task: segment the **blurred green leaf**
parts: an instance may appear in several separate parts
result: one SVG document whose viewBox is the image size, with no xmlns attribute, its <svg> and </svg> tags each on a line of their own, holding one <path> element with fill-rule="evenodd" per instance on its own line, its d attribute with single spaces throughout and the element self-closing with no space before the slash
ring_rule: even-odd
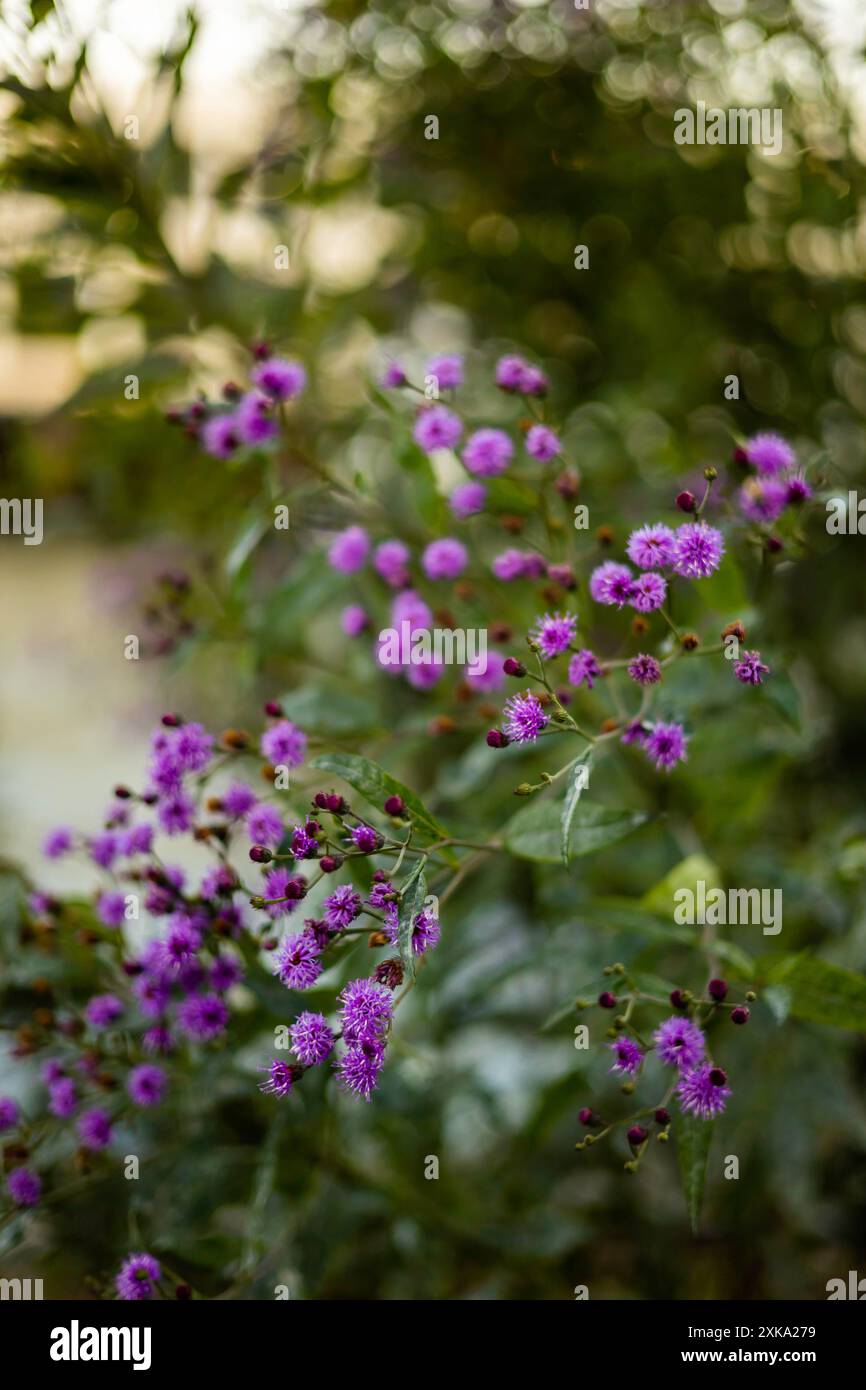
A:
<svg viewBox="0 0 866 1390">
<path fill-rule="evenodd" d="M 794 1017 L 866 1033 L 866 976 L 839 967 L 807 953 L 793 955 L 762 957 L 755 963 L 758 979 L 775 986 L 783 986 L 790 999 L 790 1012 Z"/>
<path fill-rule="evenodd" d="M 674 1128 L 681 1179 L 692 1231 L 697 1234 L 705 1184 L 709 1152 L 713 1137 L 714 1121 L 704 1120 L 690 1114 L 681 1114 L 675 1121 Z"/>
<path fill-rule="evenodd" d="M 592 761 L 592 750 L 577 762 L 569 775 L 567 791 L 562 811 L 561 826 L 561 851 L 563 862 L 567 866 L 569 862 L 571 833 L 573 823 L 579 800 L 588 783 L 588 776 Z"/>
<path fill-rule="evenodd" d="M 562 809 L 558 803 L 549 801 L 522 807 L 510 820 L 504 829 L 504 843 L 509 852 L 521 858 L 552 864 L 562 862 Z M 615 810 L 595 804 L 583 803 L 576 810 L 572 820 L 568 852 L 574 857 L 588 855 L 615 843 L 631 833 L 649 820 L 647 813 Z"/>
</svg>

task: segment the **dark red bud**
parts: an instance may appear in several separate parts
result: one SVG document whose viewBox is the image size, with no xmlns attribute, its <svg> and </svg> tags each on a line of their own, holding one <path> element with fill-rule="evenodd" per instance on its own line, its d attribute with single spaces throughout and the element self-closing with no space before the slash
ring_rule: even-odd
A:
<svg viewBox="0 0 866 1390">
<path fill-rule="evenodd" d="M 583 1107 L 579 1112 L 579 1120 L 581 1124 L 587 1127 L 595 1126 L 600 1122 L 594 1111 L 589 1107 Z"/>
<path fill-rule="evenodd" d="M 728 983 L 724 980 L 719 978 L 715 978 L 710 980 L 707 987 L 707 992 L 710 997 L 718 1003 L 724 1000 L 728 991 Z"/>
<path fill-rule="evenodd" d="M 507 657 L 503 664 L 503 670 L 508 675 L 520 678 L 526 675 L 526 669 L 521 662 L 511 657 Z"/>
<path fill-rule="evenodd" d="M 660 1107 L 655 1111 L 654 1116 L 655 1122 L 660 1126 L 667 1126 L 670 1122 L 670 1114 L 665 1108 Z"/>
<path fill-rule="evenodd" d="M 269 700 L 264 705 L 264 713 L 270 717 L 280 717 L 283 712 L 281 705 L 278 702 Z"/>
<path fill-rule="evenodd" d="M 743 1025 L 747 1023 L 750 1016 L 748 1008 L 744 1006 L 737 1006 L 731 1012 L 731 1020 L 734 1024 Z"/>
<path fill-rule="evenodd" d="M 161 716 L 161 723 L 167 727 L 177 727 L 181 725 L 182 722 L 181 717 L 175 714 L 168 713 Z"/>
<path fill-rule="evenodd" d="M 632 1147 L 637 1148 L 645 1142 L 648 1136 L 648 1131 L 638 1124 L 630 1128 L 627 1132 L 627 1140 Z"/>
<path fill-rule="evenodd" d="M 727 1078 L 727 1074 L 722 1068 L 714 1067 L 710 1072 L 709 1079 L 713 1086 L 720 1087 L 726 1084 Z"/>
<path fill-rule="evenodd" d="M 684 992 L 679 988 L 672 991 L 669 997 L 671 1005 L 675 1008 L 680 1009 L 686 1007 L 688 1001 L 684 998 Z"/>
<path fill-rule="evenodd" d="M 323 873 L 330 873 L 336 871 L 340 866 L 341 861 L 330 855 L 320 857 L 319 865 Z"/>
<path fill-rule="evenodd" d="M 384 811 L 391 816 L 399 816 L 403 814 L 406 808 L 402 797 L 398 795 L 392 795 L 385 800 L 384 807 Z"/>
<path fill-rule="evenodd" d="M 696 498 L 694 494 L 687 490 L 685 490 L 678 494 L 675 500 L 677 507 L 684 512 L 689 513 L 694 512 L 696 505 Z"/>
<path fill-rule="evenodd" d="M 343 812 L 346 808 L 346 803 L 341 795 L 332 793 L 327 796 L 327 808 L 331 813 L 338 814 Z"/>
<path fill-rule="evenodd" d="M 605 991 L 600 994 L 598 998 L 598 1003 L 602 1008 L 611 1009 L 617 1007 L 617 1000 L 615 995 L 609 991 Z"/>
<path fill-rule="evenodd" d="M 249 857 L 251 861 L 258 863 L 268 863 L 274 858 L 271 850 L 265 846 L 261 845 L 254 845 L 249 852 Z"/>
<path fill-rule="evenodd" d="M 488 731 L 486 738 L 487 745 L 493 748 L 501 748 L 507 746 L 509 741 L 506 735 L 500 729 L 493 729 Z"/>
</svg>

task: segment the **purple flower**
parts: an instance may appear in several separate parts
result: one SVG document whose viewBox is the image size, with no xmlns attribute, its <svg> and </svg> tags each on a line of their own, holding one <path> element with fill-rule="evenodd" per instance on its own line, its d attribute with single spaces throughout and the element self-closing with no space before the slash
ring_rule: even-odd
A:
<svg viewBox="0 0 866 1390">
<path fill-rule="evenodd" d="M 238 403 L 233 416 L 235 432 L 243 444 L 254 446 L 273 438 L 278 432 L 278 426 L 271 414 L 271 403 L 267 397 L 258 392 L 253 391 L 245 394 Z"/>
<path fill-rule="evenodd" d="M 120 837 L 120 853 L 125 856 L 131 856 L 137 853 L 147 853 L 151 852 L 154 831 L 152 826 L 148 824 L 140 824 L 129 829 L 127 833 Z"/>
<path fill-rule="evenodd" d="M 393 999 L 387 989 L 368 978 L 360 978 L 348 982 L 338 996 L 341 1004 L 340 1014 L 345 1042 L 350 1046 L 378 1041 L 385 1032 L 393 1013 Z"/>
<path fill-rule="evenodd" d="M 261 1083 L 259 1088 L 263 1093 L 273 1095 L 281 1099 L 285 1098 L 290 1094 L 295 1078 L 294 1068 L 288 1061 L 274 1058 L 266 1069 L 268 1076 L 265 1082 Z"/>
<path fill-rule="evenodd" d="M 211 1041 L 224 1031 L 228 1018 L 228 1009 L 224 1001 L 215 993 L 201 995 L 193 995 L 184 1000 L 178 1011 L 178 1023 L 182 1030 L 193 1039 L 203 1041 Z"/>
<path fill-rule="evenodd" d="M 29 1169 L 23 1167 L 13 1168 L 9 1174 L 6 1185 L 8 1193 L 16 1206 L 25 1207 L 32 1207 L 38 1204 L 42 1189 L 42 1183 L 39 1175 Z"/>
<path fill-rule="evenodd" d="M 127 1077 L 126 1088 L 129 1095 L 134 1104 L 140 1107 L 150 1107 L 159 1104 L 163 1097 L 167 1082 L 166 1072 L 154 1064 L 144 1063 L 133 1068 Z"/>
<path fill-rule="evenodd" d="M 73 832 L 65 827 L 56 827 L 50 831 L 43 842 L 42 849 L 44 856 L 50 859 L 60 858 L 71 850 L 73 843 Z"/>
<path fill-rule="evenodd" d="M 222 896 L 232 893 L 237 886 L 237 879 L 233 870 L 227 865 L 219 863 L 207 871 L 202 878 L 199 896 L 210 901 Z"/>
<path fill-rule="evenodd" d="M 200 723 L 191 722 L 183 725 L 175 731 L 171 744 L 171 749 L 180 767 L 185 771 L 201 771 L 206 765 L 213 750 L 214 738 Z"/>
<path fill-rule="evenodd" d="M 158 1261 L 148 1253 L 131 1253 L 123 1262 L 115 1278 L 115 1285 L 119 1300 L 125 1301 L 140 1301 L 152 1298 L 156 1291 L 156 1286 L 161 1276 L 161 1267 Z"/>
<path fill-rule="evenodd" d="M 547 379 L 537 367 L 533 366 L 517 355 L 503 356 L 497 363 L 495 370 L 495 381 L 497 386 L 506 392 L 530 395 L 545 395 L 547 388 Z"/>
<path fill-rule="evenodd" d="M 361 569 L 366 562 L 370 551 L 370 543 L 367 534 L 362 527 L 355 525 L 338 534 L 333 540 L 328 552 L 328 561 L 332 568 L 343 573 L 351 573 Z"/>
<path fill-rule="evenodd" d="M 351 841 L 362 853 L 373 853 L 382 844 L 381 836 L 370 826 L 362 824 L 353 828 L 351 832 Z"/>
<path fill-rule="evenodd" d="M 120 999 L 111 994 L 106 994 L 92 997 L 88 1002 L 84 1011 L 87 1021 L 95 1028 L 108 1027 L 117 1020 L 123 1012 L 123 1005 Z"/>
<path fill-rule="evenodd" d="M 295 990 L 307 989 L 315 983 L 322 971 L 322 964 L 320 958 L 320 949 L 312 933 L 306 929 L 300 933 L 286 939 L 277 953 L 276 962 L 276 974 L 287 988 Z"/>
<path fill-rule="evenodd" d="M 590 577 L 589 586 L 591 597 L 597 602 L 607 605 L 615 605 L 621 607 L 631 600 L 634 588 L 634 581 L 632 573 L 628 566 L 612 561 L 606 561 L 594 569 Z"/>
<path fill-rule="evenodd" d="M 432 542 L 425 549 L 422 556 L 422 566 L 427 577 L 432 580 L 455 579 L 462 573 L 468 562 L 468 554 L 464 545 L 458 540 L 451 538 L 443 538 Z"/>
<path fill-rule="evenodd" d="M 432 913 L 424 909 L 414 919 L 412 931 L 412 945 L 414 954 L 420 956 L 437 945 L 440 939 L 441 929 L 438 918 Z"/>
<path fill-rule="evenodd" d="M 653 569 L 666 567 L 674 561 L 674 532 L 668 527 L 661 524 L 644 525 L 632 533 L 627 544 L 627 552 L 629 559 L 641 569 Z"/>
<path fill-rule="evenodd" d="M 738 494 L 738 501 L 741 512 L 749 520 L 759 523 L 771 523 L 777 519 L 789 502 L 788 484 L 779 479 L 770 478 L 764 479 L 750 478 L 743 485 Z"/>
<path fill-rule="evenodd" d="M 369 618 L 367 612 L 360 604 L 350 604 L 341 612 L 341 626 L 344 633 L 351 638 L 359 636 L 369 625 Z"/>
<path fill-rule="evenodd" d="M 652 655 L 640 654 L 629 663 L 627 670 L 630 678 L 640 684 L 645 686 L 654 684 L 661 680 L 661 668 L 658 662 Z"/>
<path fill-rule="evenodd" d="M 677 1094 L 683 1111 L 693 1113 L 704 1119 L 711 1119 L 724 1110 L 726 1102 L 732 1093 L 727 1084 L 727 1076 L 723 1069 L 706 1063 L 682 1077 L 677 1087 Z"/>
<path fill-rule="evenodd" d="M 367 1043 L 359 1046 L 350 1046 L 338 1061 L 336 1067 L 341 1087 L 369 1101 L 373 1090 L 376 1086 L 384 1063 L 384 1049 L 381 1044 Z"/>
<path fill-rule="evenodd" d="M 142 1037 L 142 1046 L 146 1051 L 159 1054 L 167 1054 L 172 1051 L 174 1045 L 172 1035 L 166 1027 L 158 1025 L 145 1031 Z"/>
<path fill-rule="evenodd" d="M 47 1059 L 42 1066 L 40 1072 L 41 1077 L 44 1083 L 48 1085 L 60 1079 L 64 1076 L 63 1066 L 58 1059 Z M 0 1123 L 0 1128 L 2 1128 L 2 1123 Z"/>
<path fill-rule="evenodd" d="M 205 452 L 214 457 L 225 460 L 231 457 L 237 449 L 239 441 L 239 434 L 233 412 L 229 413 L 223 412 L 212 416 L 205 422 L 200 431 L 200 440 Z"/>
<path fill-rule="evenodd" d="M 792 503 L 799 503 L 808 500 L 812 497 L 812 489 L 802 473 L 791 475 L 786 481 L 787 502 Z"/>
<path fill-rule="evenodd" d="M 385 388 L 397 388 L 406 384 L 407 378 L 404 370 L 397 362 L 389 362 L 382 373 L 380 380 L 380 384 Z"/>
<path fill-rule="evenodd" d="M 744 651 L 740 660 L 734 666 L 734 672 L 737 678 L 745 684 L 758 685 L 762 683 L 764 675 L 769 674 L 769 667 L 761 662 L 760 652 L 754 651 Z"/>
<path fill-rule="evenodd" d="M 509 549 L 495 557 L 491 567 L 495 576 L 501 580 L 507 582 L 519 578 L 537 578 L 544 572 L 545 566 L 543 559 L 532 552 L 522 552 L 515 549 Z"/>
<path fill-rule="evenodd" d="M 306 1011 L 301 1013 L 290 1031 L 292 1042 L 292 1050 L 302 1065 L 307 1066 L 317 1065 L 324 1061 L 333 1049 L 334 1043 L 334 1034 L 321 1013 Z"/>
<path fill-rule="evenodd" d="M 629 601 L 637 611 L 645 613 L 660 608 L 664 602 L 667 590 L 667 583 L 662 576 L 652 571 L 646 571 L 638 576 L 633 584 L 631 597 Z"/>
<path fill-rule="evenodd" d="M 639 1069 L 644 1059 L 644 1055 L 638 1045 L 628 1037 L 621 1037 L 608 1045 L 615 1058 L 611 1071 L 627 1075 L 635 1074 Z"/>
<path fill-rule="evenodd" d="M 561 452 L 561 441 L 553 430 L 542 424 L 535 424 L 528 430 L 525 441 L 526 450 L 532 458 L 544 462 L 551 460 Z"/>
<path fill-rule="evenodd" d="M 510 438 L 504 431 L 494 428 L 484 428 L 474 432 L 468 439 L 462 455 L 463 462 L 468 471 L 477 477 L 495 477 L 506 470 L 514 455 L 514 446 Z"/>
<path fill-rule="evenodd" d="M 749 463 L 756 468 L 759 473 L 765 476 L 772 476 L 794 466 L 796 460 L 793 450 L 786 440 L 778 434 L 770 432 L 759 433 L 747 440 L 744 447 Z"/>
<path fill-rule="evenodd" d="M 703 522 L 682 524 L 675 533 L 675 549 L 673 567 L 678 575 L 688 578 L 708 577 L 718 568 L 725 548 L 721 532 Z"/>
<path fill-rule="evenodd" d="M 304 826 L 293 826 L 291 837 L 291 849 L 296 859 L 313 858 L 318 854 L 318 842 L 313 834 Z"/>
<path fill-rule="evenodd" d="M 505 681 L 504 664 L 505 659 L 501 653 L 490 649 L 486 653 L 484 670 L 479 671 L 467 667 L 464 674 L 467 685 L 474 691 L 478 693 L 490 693 L 500 688 Z"/>
<path fill-rule="evenodd" d="M 292 400 L 299 396 L 307 385 L 307 376 L 304 367 L 298 362 L 278 357 L 271 357 L 258 364 L 251 373 L 252 383 L 274 400 Z"/>
<path fill-rule="evenodd" d="M 295 880 L 289 869 L 282 866 L 278 866 L 269 870 L 264 876 L 264 889 L 262 896 L 266 899 L 279 899 L 283 900 L 270 902 L 266 909 L 268 916 L 275 920 L 282 916 L 289 915 L 295 911 L 302 896 L 294 896 L 290 891 L 290 886 Z"/>
<path fill-rule="evenodd" d="M 456 487 L 449 496 L 449 504 L 455 517 L 462 520 L 483 510 L 486 498 L 486 487 L 480 482 L 467 482 Z"/>
<path fill-rule="evenodd" d="M 19 1122 L 20 1116 L 20 1109 L 16 1102 L 8 1097 L 0 1097 L 0 1132 L 15 1128 Z"/>
<path fill-rule="evenodd" d="M 94 863 L 103 868 L 110 868 L 118 852 L 118 836 L 111 832 L 106 832 L 92 837 L 88 845 L 90 856 Z"/>
<path fill-rule="evenodd" d="M 278 847 L 284 835 L 284 827 L 282 819 L 278 811 L 269 805 L 261 804 L 254 809 L 246 818 L 245 823 L 247 833 L 251 843 L 255 845 L 261 844 L 273 849 Z"/>
<path fill-rule="evenodd" d="M 212 966 L 209 978 L 210 987 L 217 993 L 225 993 L 242 979 L 244 975 L 243 965 L 234 957 L 226 954 L 218 954 Z"/>
<path fill-rule="evenodd" d="M 100 921 L 110 927 L 119 927 L 124 920 L 126 907 L 124 894 L 115 892 L 107 892 L 100 895 L 97 902 L 97 915 Z"/>
<path fill-rule="evenodd" d="M 111 1120 L 108 1112 L 101 1108 L 95 1107 L 82 1113 L 77 1122 L 77 1131 L 81 1145 L 86 1149 L 96 1151 L 103 1149 L 110 1143 L 112 1135 Z"/>
<path fill-rule="evenodd" d="M 144 976 L 136 980 L 133 986 L 133 991 L 141 1011 L 149 1017 L 158 1017 L 166 1010 L 171 994 L 170 984 L 160 977 Z"/>
<path fill-rule="evenodd" d="M 431 359 L 426 368 L 426 376 L 434 377 L 440 390 L 457 388 L 463 384 L 463 358 L 457 355 L 443 355 Z"/>
<path fill-rule="evenodd" d="M 382 908 L 390 905 L 386 900 L 388 896 L 394 893 L 394 888 L 389 879 L 385 878 L 374 882 L 368 897 L 368 904 L 375 908 Z"/>
<path fill-rule="evenodd" d="M 49 1102 L 48 1107 L 51 1113 L 59 1118 L 68 1118 L 75 1110 L 77 1103 L 77 1092 L 73 1081 L 68 1078 L 62 1077 L 49 1084 Z"/>
<path fill-rule="evenodd" d="M 408 621 L 411 633 L 419 629 L 430 629 L 433 625 L 433 614 L 429 607 L 414 590 L 408 589 L 396 596 L 393 602 L 391 610 L 391 619 L 393 627 L 399 630 L 403 622 Z"/>
<path fill-rule="evenodd" d="M 383 579 L 393 588 L 399 588 L 408 582 L 409 576 L 408 562 L 410 557 L 409 548 L 401 541 L 393 539 L 384 542 L 377 547 L 374 556 L 374 567 Z"/>
<path fill-rule="evenodd" d="M 588 689 L 593 689 L 595 679 L 599 678 L 604 674 L 593 652 L 588 649 L 582 649 L 571 658 L 568 670 L 568 679 L 571 684 L 578 687 L 585 683 Z"/>
<path fill-rule="evenodd" d="M 464 427 L 458 416 L 442 405 L 434 405 L 421 410 L 416 419 L 413 430 L 413 438 L 422 450 L 430 454 L 439 449 L 451 449 L 458 443 Z"/>
<path fill-rule="evenodd" d="M 642 747 L 645 747 L 649 734 L 649 729 L 641 720 L 634 720 L 627 724 L 619 742 L 625 745 L 637 744 Z"/>
<path fill-rule="evenodd" d="M 233 783 L 221 796 L 222 808 L 225 815 L 232 819 L 237 819 L 243 817 L 257 805 L 257 799 L 255 793 L 248 785 L 241 783 Z"/>
<path fill-rule="evenodd" d="M 529 635 L 530 639 L 537 644 L 544 659 L 550 660 L 566 651 L 576 635 L 577 619 L 575 615 L 554 613 L 545 615 L 537 620 Z"/>
<path fill-rule="evenodd" d="M 688 739 L 681 724 L 674 723 L 656 723 L 644 745 L 646 753 L 655 763 L 657 769 L 670 771 L 677 762 L 687 760 L 686 747 Z"/>
<path fill-rule="evenodd" d="M 362 908 L 362 901 L 359 894 L 347 885 L 342 885 L 325 899 L 323 905 L 323 915 L 328 926 L 335 931 L 343 929 L 359 916 Z"/>
<path fill-rule="evenodd" d="M 699 1064 L 705 1053 L 705 1038 L 701 1029 L 687 1017 L 672 1016 L 659 1025 L 653 1035 L 659 1058 L 664 1064 L 677 1067 L 687 1072 Z"/>
<path fill-rule="evenodd" d="M 184 915 L 179 914 L 171 926 L 163 943 L 164 961 L 169 968 L 178 969 L 192 960 L 201 945 L 201 935 Z"/>
<path fill-rule="evenodd" d="M 521 743 L 536 740 L 544 727 L 549 723 L 549 719 L 536 696 L 529 691 L 512 696 L 505 704 L 503 710 L 503 726 L 506 734 L 511 741 Z"/>
<path fill-rule="evenodd" d="M 270 764 L 285 764 L 292 768 L 302 764 L 306 755 L 307 743 L 306 735 L 288 719 L 283 719 L 272 726 L 263 733 L 260 743 L 260 751 Z"/>
<path fill-rule="evenodd" d="M 171 836 L 184 833 L 192 827 L 195 814 L 195 804 L 191 797 L 182 791 L 177 791 L 169 795 L 160 801 L 157 810 L 157 818 L 161 829 Z"/>
</svg>

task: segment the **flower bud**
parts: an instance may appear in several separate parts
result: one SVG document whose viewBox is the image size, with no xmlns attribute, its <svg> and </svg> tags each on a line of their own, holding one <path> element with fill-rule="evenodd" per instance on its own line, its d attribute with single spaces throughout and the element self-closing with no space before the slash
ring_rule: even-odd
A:
<svg viewBox="0 0 866 1390">
<path fill-rule="evenodd" d="M 608 991 L 604 991 L 598 997 L 598 1005 L 607 1009 L 615 1008 L 618 1002 L 614 994 Z"/>
<path fill-rule="evenodd" d="M 282 706 L 278 702 L 268 700 L 264 705 L 264 711 L 267 716 L 278 718 L 283 714 Z"/>
<path fill-rule="evenodd" d="M 638 1124 L 630 1128 L 627 1132 L 627 1139 L 629 1143 L 633 1148 L 637 1148 L 645 1142 L 648 1136 L 648 1131 Z"/>
<path fill-rule="evenodd" d="M 335 872 L 341 865 L 343 859 L 330 855 L 324 855 L 319 860 L 319 865 L 322 872 L 327 873 Z"/>
<path fill-rule="evenodd" d="M 675 502 L 677 507 L 682 511 L 688 513 L 694 512 L 696 505 L 696 499 L 694 494 L 687 490 L 684 490 L 676 496 Z"/>
<path fill-rule="evenodd" d="M 745 998 L 747 1002 L 755 1002 L 757 998 L 757 995 L 754 991 L 750 990 L 745 993 Z"/>
<path fill-rule="evenodd" d="M 731 1012 L 731 1022 L 738 1025 L 743 1025 L 747 1023 L 750 1016 L 749 1009 L 741 1005 L 734 1008 Z"/>
<path fill-rule="evenodd" d="M 579 1112 L 578 1118 L 581 1124 L 587 1127 L 597 1126 L 600 1122 L 600 1119 L 590 1107 L 583 1107 Z"/>
<path fill-rule="evenodd" d="M 728 991 L 728 985 L 725 980 L 718 978 L 714 978 L 708 983 L 707 990 L 708 995 L 716 1002 L 720 1002 L 724 1000 Z"/>
<path fill-rule="evenodd" d="M 387 815 L 397 817 L 403 815 L 406 809 L 405 803 L 400 795 L 391 795 L 384 801 L 384 810 Z"/>
<path fill-rule="evenodd" d="M 714 466 L 710 465 L 704 469 L 703 477 L 709 482 L 715 481 L 718 476 L 717 470 Z"/>
<path fill-rule="evenodd" d="M 723 630 L 721 634 L 722 640 L 729 636 L 735 636 L 739 642 L 745 642 L 746 638 L 746 630 L 740 620 L 735 620 L 727 625 Z"/>
<path fill-rule="evenodd" d="M 486 739 L 487 745 L 492 748 L 502 748 L 507 746 L 508 742 L 507 736 L 499 729 L 492 729 L 487 732 Z"/>
<path fill-rule="evenodd" d="M 682 1009 L 686 1007 L 689 1001 L 689 997 L 687 992 L 677 988 L 671 992 L 669 999 L 672 1006 L 677 1009 Z"/>
<path fill-rule="evenodd" d="M 514 658 L 508 656 L 503 663 L 503 669 L 506 675 L 521 678 L 526 675 L 526 669 L 521 662 Z"/>
<path fill-rule="evenodd" d="M 667 1126 L 670 1122 L 670 1113 L 663 1107 L 659 1107 L 654 1113 L 654 1118 L 656 1123 L 661 1126 Z"/>
<path fill-rule="evenodd" d="M 265 846 L 261 845 L 253 845 L 249 852 L 249 857 L 251 861 L 258 863 L 269 863 L 274 858 L 271 850 Z"/>
</svg>

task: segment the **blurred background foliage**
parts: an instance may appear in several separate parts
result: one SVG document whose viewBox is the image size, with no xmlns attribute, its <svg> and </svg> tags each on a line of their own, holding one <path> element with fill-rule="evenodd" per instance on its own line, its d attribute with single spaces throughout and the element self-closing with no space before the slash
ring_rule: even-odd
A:
<svg viewBox="0 0 866 1390">
<path fill-rule="evenodd" d="M 513 810 L 512 785 L 545 765 L 534 752 L 498 760 L 480 741 L 486 715 L 454 691 L 425 698 L 372 673 L 368 654 L 336 647 L 333 616 L 347 594 L 319 554 L 326 531 L 355 519 L 351 503 L 317 483 L 304 460 L 319 460 L 366 496 L 388 492 L 394 531 L 442 527 L 442 498 L 369 386 L 387 353 L 417 365 L 434 351 L 464 350 L 478 380 L 498 350 L 523 349 L 545 366 L 594 524 L 608 522 L 619 539 L 754 428 L 781 429 L 835 492 L 862 484 L 866 398 L 865 18 L 855 0 L 666 0 L 662 3 L 387 2 L 329 4 L 6 5 L 0 30 L 0 316 L 2 495 L 44 497 L 56 604 L 80 547 L 131 578 L 123 602 L 163 605 L 156 577 L 169 563 L 192 575 L 183 631 L 152 670 L 149 720 L 164 702 L 221 724 L 254 723 L 260 699 L 282 689 L 328 747 L 362 747 L 417 788 L 452 832 L 498 828 Z M 569 1298 L 580 1283 L 595 1297 L 811 1298 L 863 1259 L 866 1227 L 865 1001 L 847 976 L 785 981 L 776 956 L 805 950 L 850 973 L 864 966 L 866 829 L 862 797 L 866 652 L 860 538 L 827 538 L 821 510 L 771 579 L 746 546 L 702 591 L 710 627 L 741 616 L 775 671 L 762 693 L 725 689 L 711 663 L 680 663 L 665 694 L 696 730 L 688 766 L 662 783 L 634 755 L 606 760 L 597 800 L 648 816 L 634 836 L 564 869 L 507 858 L 467 879 L 443 910 L 444 939 L 400 1019 L 381 1093 L 369 1108 L 307 1085 L 284 1113 L 255 1095 L 253 1080 L 272 1023 L 252 1008 L 236 1021 L 232 1045 L 129 1142 L 148 1157 L 136 1191 L 107 1165 L 28 1227 L 27 1272 L 44 1270 L 53 1296 L 81 1292 L 128 1248 L 152 1248 L 207 1295 L 269 1297 L 278 1282 L 310 1298 Z M 737 1089 L 716 1141 L 701 1234 L 691 1238 L 672 1153 L 655 1149 L 632 1180 L 606 1149 L 575 1155 L 577 1108 L 605 1086 L 605 1058 L 571 1047 L 573 995 L 597 992 L 599 968 L 616 958 L 657 979 L 700 988 L 700 958 L 670 930 L 670 881 L 693 882 L 700 867 L 726 884 L 783 887 L 782 942 L 731 930 L 725 972 L 766 991 L 748 1029 L 724 1029 L 718 1047 Z M 256 461 L 230 467 L 206 457 L 162 416 L 170 405 L 247 376 L 251 341 L 264 338 L 305 360 L 312 375 L 280 481 L 293 498 L 292 537 L 260 536 L 262 477 Z M 673 111 L 696 102 L 781 108 L 783 151 L 673 145 Z M 82 999 L 93 983 L 73 956 L 20 957 L 18 889 L 8 880 L 4 1002 L 14 1024 L 28 1017 L 35 975 Z M 490 589 L 486 615 L 521 630 L 535 602 Z M 15 1222 L 3 1232 L 3 1272 L 23 1268 Z M 471 387 L 479 419 L 502 409 L 490 389 Z M 33 556 L 3 573 L 26 593 Z M 430 714 L 445 711 L 455 732 L 431 739 Z M 725 1153 L 740 1156 L 739 1181 L 721 1179 Z M 440 1156 L 439 1182 L 423 1180 L 429 1154 Z M 739 376 L 740 400 L 723 399 L 727 374 Z M 590 247 L 590 270 L 573 267 L 578 244 Z"/>
</svg>

